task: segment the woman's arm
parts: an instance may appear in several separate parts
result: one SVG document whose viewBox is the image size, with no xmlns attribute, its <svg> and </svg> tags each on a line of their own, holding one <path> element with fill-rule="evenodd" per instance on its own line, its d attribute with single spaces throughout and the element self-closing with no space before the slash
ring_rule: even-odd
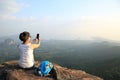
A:
<svg viewBox="0 0 120 80">
<path fill-rule="evenodd" d="M 30 48 L 33 49 L 40 47 L 40 39 L 37 39 L 38 43 L 37 41 L 37 44 L 32 44 L 31 42 Z"/>
</svg>

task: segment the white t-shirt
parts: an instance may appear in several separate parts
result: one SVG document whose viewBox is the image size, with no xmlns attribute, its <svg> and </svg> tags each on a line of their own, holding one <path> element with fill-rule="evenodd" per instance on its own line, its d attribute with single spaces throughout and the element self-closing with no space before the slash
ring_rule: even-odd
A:
<svg viewBox="0 0 120 80">
<path fill-rule="evenodd" d="M 21 44 L 18 46 L 20 53 L 20 58 L 18 62 L 19 66 L 23 68 L 29 68 L 33 66 L 34 64 L 34 58 L 33 51 L 30 47 L 30 44 Z"/>
</svg>

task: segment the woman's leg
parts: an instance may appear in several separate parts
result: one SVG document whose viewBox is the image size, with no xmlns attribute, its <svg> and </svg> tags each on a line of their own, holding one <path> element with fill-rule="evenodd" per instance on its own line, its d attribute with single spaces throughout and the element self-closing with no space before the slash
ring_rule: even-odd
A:
<svg viewBox="0 0 120 80">
<path fill-rule="evenodd" d="M 50 76 L 56 80 L 57 80 L 57 74 L 55 69 L 53 68 L 55 67 L 53 67 L 50 72 Z"/>
</svg>

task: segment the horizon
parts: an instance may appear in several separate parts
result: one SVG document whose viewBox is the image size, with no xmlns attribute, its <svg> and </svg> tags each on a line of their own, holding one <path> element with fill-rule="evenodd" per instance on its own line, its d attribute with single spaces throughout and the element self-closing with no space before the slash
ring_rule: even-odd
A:
<svg viewBox="0 0 120 80">
<path fill-rule="evenodd" d="M 101 1 L 95 0 L 83 0 L 85 1 L 79 0 L 75 0 L 77 1 L 71 0 L 62 0 L 58 1 L 52 0 L 51 1 L 47 0 L 42 1 L 36 0 L 37 1 L 21 0 L 1 0 L 0 3 L 0 10 L 1 8 L 0 15 L 0 25 L 1 23 L 0 30 L 0 37 L 15 35 L 19 35 L 19 34 L 24 31 L 28 31 L 32 34 L 30 35 L 35 35 L 39 32 L 41 36 L 41 39 L 75 39 L 90 40 L 94 38 L 99 39 L 104 39 L 109 40 L 120 41 L 120 1 L 118 0 L 99 0 Z"/>
<path fill-rule="evenodd" d="M 57 39 L 49 38 L 45 38 L 45 37 L 40 40 L 44 42 L 45 41 L 80 41 L 93 42 L 99 42 L 97 43 L 106 42 L 114 43 L 117 44 L 115 43 L 120 44 L 120 41 L 107 39 L 99 37 L 94 37 L 90 39 L 81 39 L 79 38 L 75 39 L 71 38 L 73 39 L 68 38 L 70 39 L 65 38 L 67 39 L 60 38 L 62 39 L 59 39 L 55 38 Z M 0 39 L 0 43 L 1 43 L 8 39 L 14 40 L 15 42 L 19 42 L 17 41 L 21 42 L 21 40 L 20 40 L 18 35 L 12 35 L 8 36 L 4 36 L 0 37 L 1 41 Z M 35 35 L 31 35 L 31 40 L 35 38 Z"/>
</svg>

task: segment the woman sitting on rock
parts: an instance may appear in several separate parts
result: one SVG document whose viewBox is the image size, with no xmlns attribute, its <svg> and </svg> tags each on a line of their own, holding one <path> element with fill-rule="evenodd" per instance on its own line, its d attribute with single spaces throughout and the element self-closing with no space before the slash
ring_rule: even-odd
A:
<svg viewBox="0 0 120 80">
<path fill-rule="evenodd" d="M 27 31 L 20 33 L 19 38 L 22 42 L 18 47 L 20 52 L 20 58 L 18 62 L 19 67 L 21 67 L 21 68 L 29 70 L 29 69 L 33 69 L 35 64 L 34 63 L 34 58 L 33 51 L 34 49 L 39 47 L 40 45 L 40 41 L 39 34 L 38 34 L 37 38 L 32 40 L 32 42 L 30 42 L 31 37 L 29 32 L 25 32 Z M 32 43 L 36 41 L 37 39 L 37 43 L 35 44 Z"/>
</svg>

